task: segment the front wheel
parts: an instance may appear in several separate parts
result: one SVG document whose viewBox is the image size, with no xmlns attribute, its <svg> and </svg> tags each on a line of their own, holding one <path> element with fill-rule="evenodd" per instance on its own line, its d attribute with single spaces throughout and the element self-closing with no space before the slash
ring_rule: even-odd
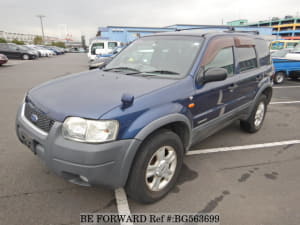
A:
<svg viewBox="0 0 300 225">
<path fill-rule="evenodd" d="M 183 160 L 183 153 L 184 151 L 182 142 L 178 135 L 171 131 L 167 130 L 160 130 L 149 137 L 145 140 L 138 152 L 134 162 L 132 168 L 126 187 L 127 194 L 133 199 L 142 203 L 151 203 L 157 201 L 165 196 L 174 186 L 179 175 Z"/>
<path fill-rule="evenodd" d="M 253 111 L 251 113 L 250 117 L 245 121 L 240 121 L 240 124 L 241 128 L 247 132 L 252 133 L 256 132 L 262 127 L 265 116 L 267 109 L 267 99 L 265 95 L 261 95 L 256 103 L 256 104 Z"/>
<path fill-rule="evenodd" d="M 29 58 L 30 58 L 28 54 L 23 54 L 22 57 L 23 60 L 29 60 Z"/>
<path fill-rule="evenodd" d="M 284 82 L 285 78 L 285 73 L 283 72 L 277 72 L 275 75 L 274 79 L 274 83 L 278 84 L 282 84 Z"/>
</svg>

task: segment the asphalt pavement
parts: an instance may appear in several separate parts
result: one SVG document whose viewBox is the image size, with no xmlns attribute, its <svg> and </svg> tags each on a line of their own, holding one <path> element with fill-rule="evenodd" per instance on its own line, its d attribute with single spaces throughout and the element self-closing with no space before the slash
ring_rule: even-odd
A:
<svg viewBox="0 0 300 225">
<path fill-rule="evenodd" d="M 250 134 L 241 131 L 237 122 L 233 124 L 193 147 L 196 152 L 204 151 L 208 153 L 186 156 L 180 178 L 177 185 L 168 196 L 156 203 L 148 205 L 142 205 L 128 199 L 130 213 L 220 213 L 221 224 L 230 225 L 300 225 L 300 210 L 300 145 L 289 141 L 300 140 L 300 81 L 287 81 L 282 85 L 274 86 L 274 94 L 268 110 L 264 125 L 258 133 Z M 90 188 L 74 185 L 53 174 L 44 166 L 42 161 L 17 140 L 14 128 L 16 111 L 23 98 L 26 91 L 37 84 L 62 76 L 87 70 L 88 66 L 88 60 L 86 55 L 81 53 L 71 54 L 66 55 L 29 61 L 11 60 L 8 65 L 0 66 L 0 225 L 63 225 L 79 224 L 79 214 L 84 212 L 111 213 L 118 213 L 118 206 L 115 199 L 115 191 L 97 187 Z M 235 151 L 227 151 L 229 147 L 236 147 Z"/>
</svg>

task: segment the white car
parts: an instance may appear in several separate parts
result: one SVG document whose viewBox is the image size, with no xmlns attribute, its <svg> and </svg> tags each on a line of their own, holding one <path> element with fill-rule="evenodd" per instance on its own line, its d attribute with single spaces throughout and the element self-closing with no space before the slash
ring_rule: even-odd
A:
<svg viewBox="0 0 300 225">
<path fill-rule="evenodd" d="M 101 54 L 109 54 L 112 50 L 121 45 L 121 43 L 117 41 L 108 40 L 96 39 L 97 40 L 93 40 L 90 45 L 88 50 L 88 54 L 87 54 L 91 62 L 91 60 L 95 60 L 97 55 Z M 97 49 L 97 54 L 96 52 Z"/>
<path fill-rule="evenodd" d="M 37 52 L 38 50 L 39 55 L 43 57 L 47 56 L 47 52 L 42 49 L 41 50 L 38 46 L 34 45 L 25 45 L 36 50 Z"/>
</svg>

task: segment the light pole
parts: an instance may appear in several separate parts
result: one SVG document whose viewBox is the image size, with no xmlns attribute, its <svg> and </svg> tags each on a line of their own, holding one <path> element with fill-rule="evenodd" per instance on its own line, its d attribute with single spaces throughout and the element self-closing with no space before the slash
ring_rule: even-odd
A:
<svg viewBox="0 0 300 225">
<path fill-rule="evenodd" d="M 43 18 L 46 16 L 42 15 L 37 15 L 38 18 L 40 18 L 41 28 L 42 30 L 42 34 L 43 44 L 45 40 L 44 37 L 44 33 L 43 22 Z"/>
</svg>

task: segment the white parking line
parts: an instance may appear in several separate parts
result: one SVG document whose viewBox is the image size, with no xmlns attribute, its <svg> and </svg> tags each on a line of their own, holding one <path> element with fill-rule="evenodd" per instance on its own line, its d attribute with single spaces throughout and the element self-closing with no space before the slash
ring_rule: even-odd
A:
<svg viewBox="0 0 300 225">
<path fill-rule="evenodd" d="M 300 103 L 300 101 L 282 101 L 280 102 L 270 102 L 270 105 L 279 104 L 295 104 Z"/>
<path fill-rule="evenodd" d="M 286 141 L 275 142 L 259 144 L 247 145 L 239 146 L 225 147 L 215 148 L 196 150 L 192 150 L 186 153 L 188 154 L 185 155 L 194 155 L 212 153 L 223 152 L 230 151 L 249 150 L 254 149 L 265 148 L 269 148 L 277 146 L 291 145 L 296 144 L 300 144 L 300 140 L 290 140 Z"/>
<path fill-rule="evenodd" d="M 115 190 L 115 195 L 117 206 L 119 216 L 120 215 L 124 215 L 128 216 L 131 215 L 127 198 L 125 191 L 123 188 L 119 188 Z M 129 222 L 120 222 L 120 225 L 133 225 L 133 223 Z"/>
<path fill-rule="evenodd" d="M 299 86 L 286 86 L 272 87 L 275 89 L 290 88 L 300 88 L 300 84 Z"/>
</svg>

